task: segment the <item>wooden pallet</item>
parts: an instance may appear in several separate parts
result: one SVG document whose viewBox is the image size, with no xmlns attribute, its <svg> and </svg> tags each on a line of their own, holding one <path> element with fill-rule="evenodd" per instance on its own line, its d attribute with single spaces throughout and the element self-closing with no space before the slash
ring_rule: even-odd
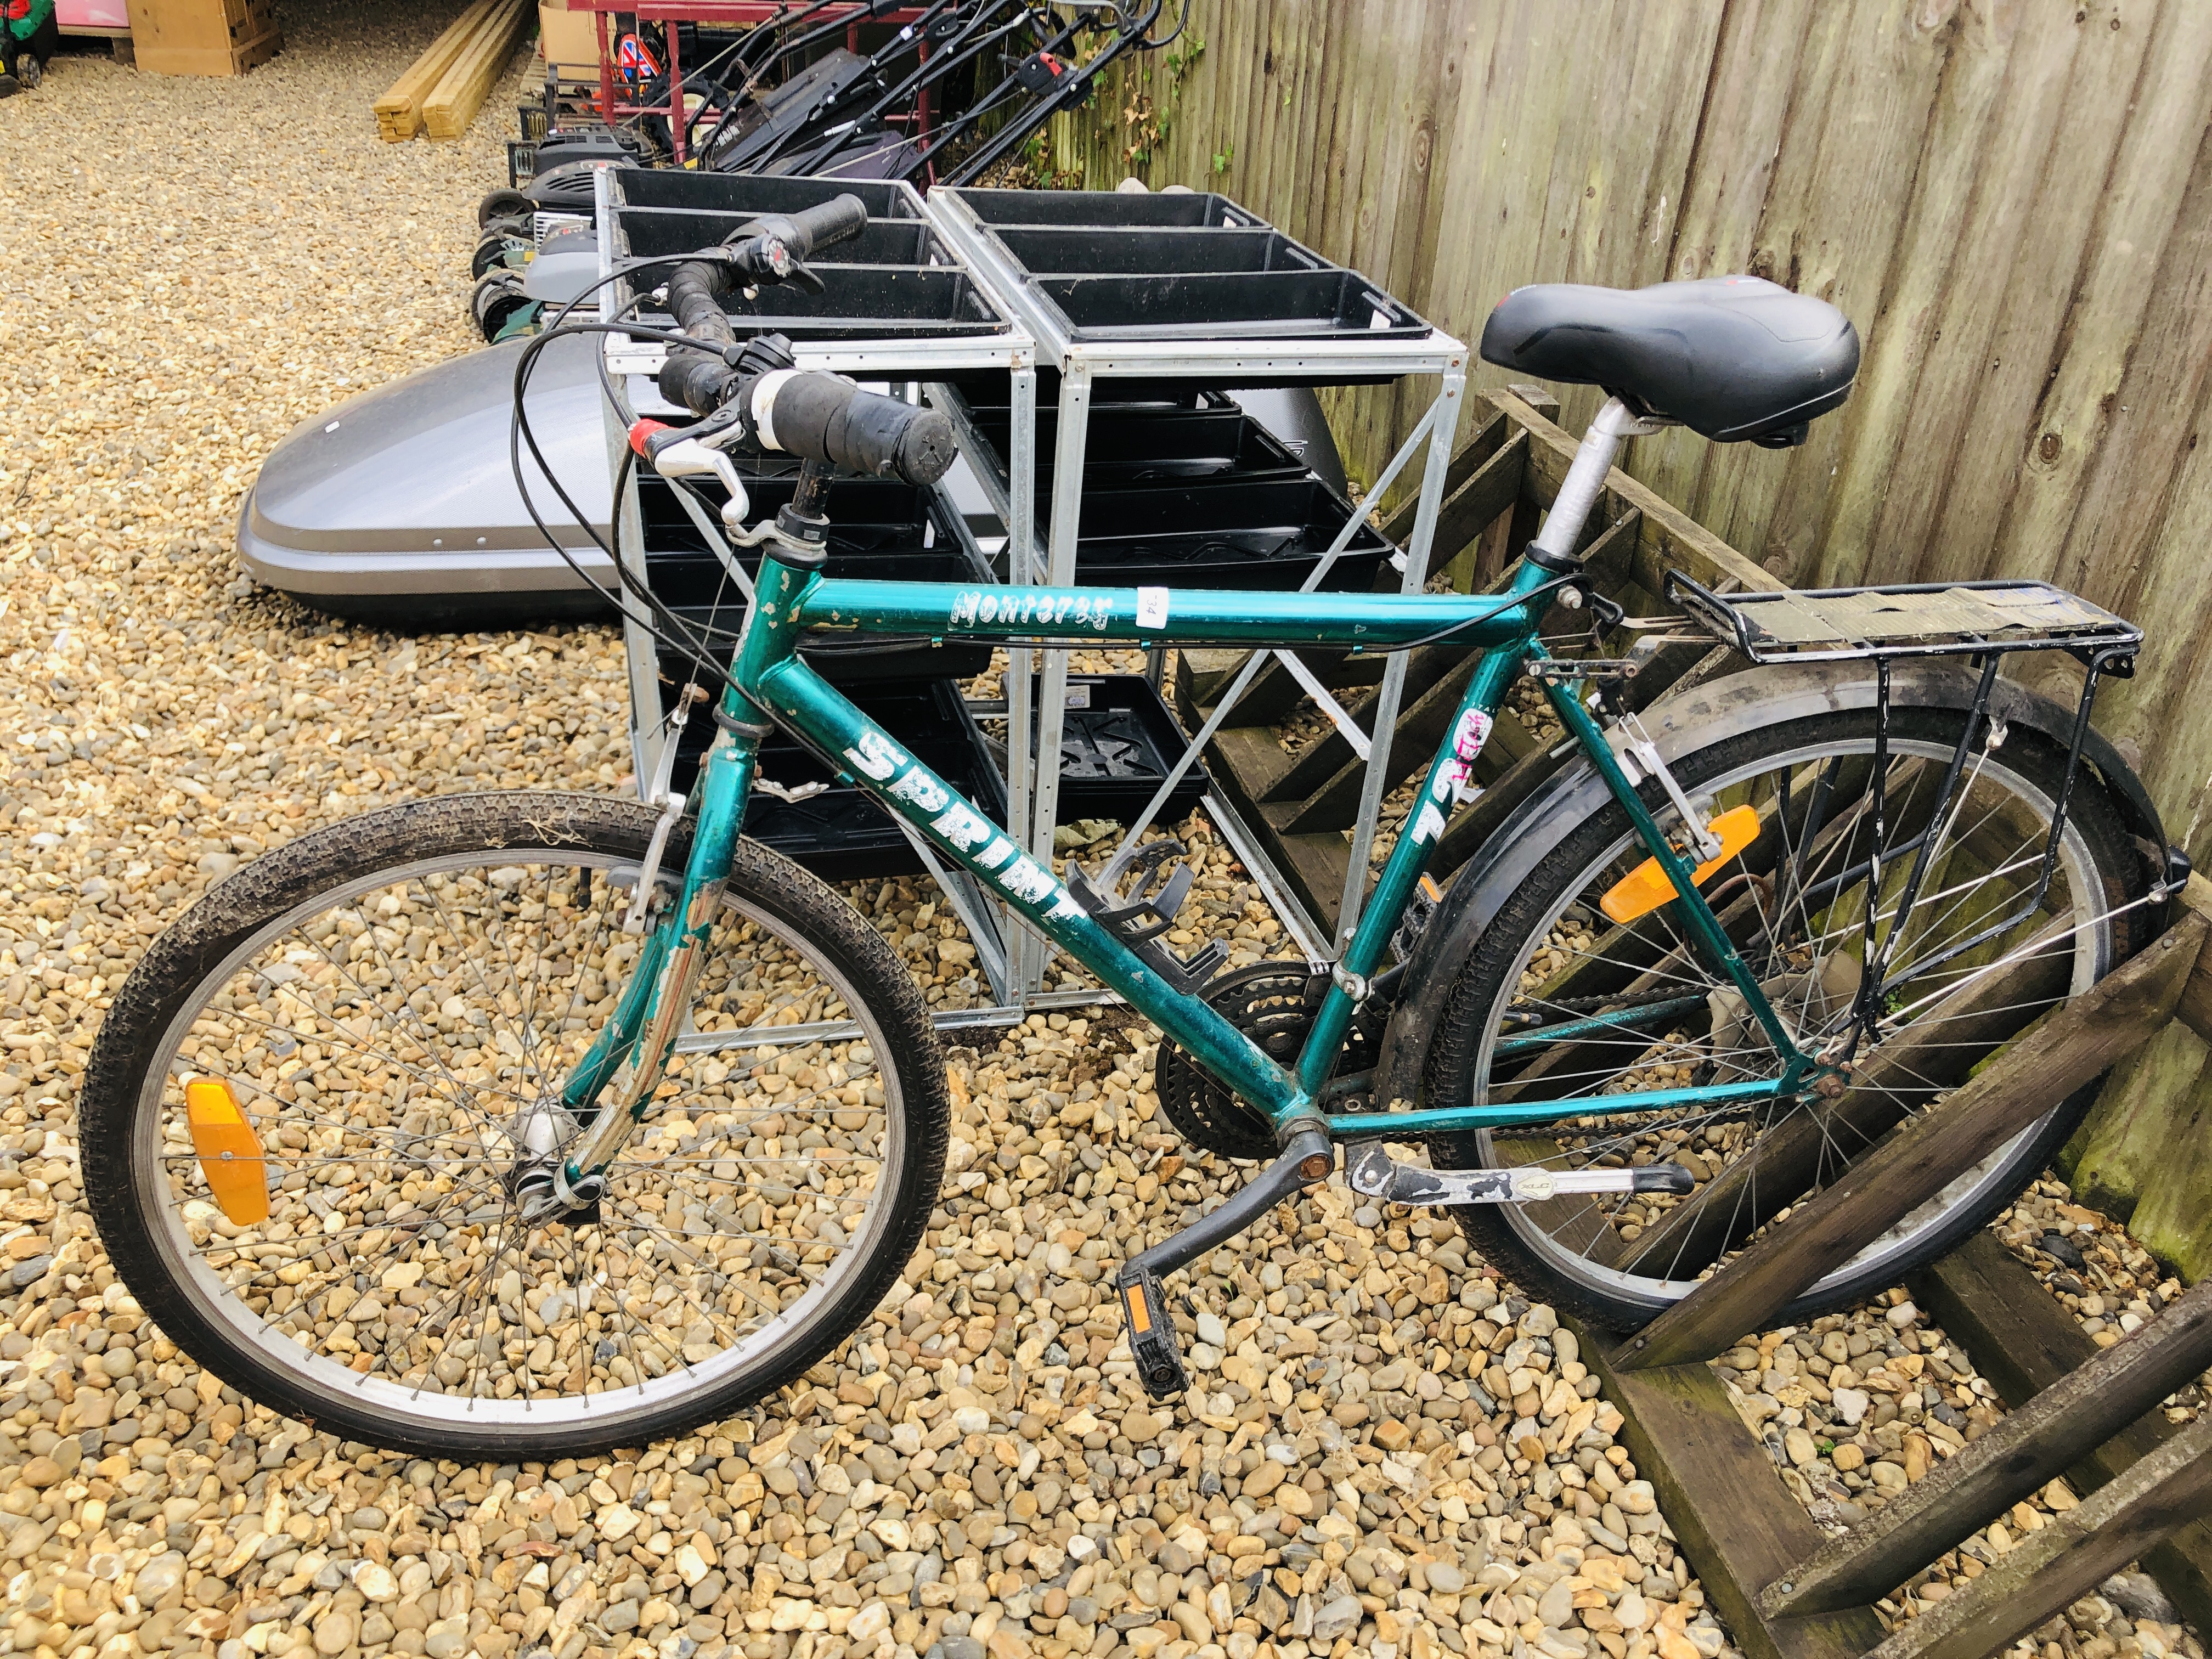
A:
<svg viewBox="0 0 2212 1659">
<path fill-rule="evenodd" d="M 139 70 L 150 73 L 217 76 L 241 75 L 272 57 L 283 47 L 283 36 L 269 0 L 130 0 L 133 60 Z"/>
<path fill-rule="evenodd" d="M 1628 1340 L 1578 1326 L 1585 1359 L 1625 1418 L 1621 1438 L 1656 1490 L 1685 1553 L 1736 1641 L 1756 1659 L 1973 1659 L 2001 1650 L 2132 1560 L 2142 1559 L 2185 1616 L 2203 1629 L 2212 1618 L 2212 1417 L 2177 1429 L 2159 1403 L 2212 1365 L 2212 1281 L 2201 1285 L 2134 1334 L 2100 1352 L 2021 1262 L 1984 1231 L 1916 1278 L 1912 1293 L 2014 1407 L 2012 1413 L 1842 1537 L 1823 1539 L 1706 1362 L 1766 1325 L 1810 1284 L 1897 1222 L 1962 1169 L 2179 1018 L 2211 1037 L 2212 1024 L 2198 1013 L 2212 988 L 2212 884 L 2193 877 L 2170 931 L 2094 989 L 2052 1010 L 1988 1059 L 1944 1103 L 1900 1125 L 1827 1188 L 1718 1269 L 1693 1293 Z M 2063 1474 L 2085 1501 L 2018 1542 L 1971 1584 L 1886 1636 L 1872 1605 L 2016 1503 Z"/>
<path fill-rule="evenodd" d="M 1333 929 L 1345 882 L 1364 769 L 1348 741 L 1333 729 L 1290 754 L 1279 743 L 1274 727 L 1307 694 L 1278 660 L 1260 674 L 1237 704 L 1204 758 L 1226 799 L 1244 817 L 1310 911 Z M 1464 591 L 1496 589 L 1562 484 L 1577 443 L 1547 416 L 1558 405 L 1537 388 L 1518 388 L 1471 398 L 1476 431 L 1451 463 L 1429 564 Z M 1671 565 L 1710 586 L 1766 591 L 1778 586 L 1773 577 L 1618 469 L 1610 474 L 1583 549 L 1598 587 L 1635 616 L 1662 613 L 1661 580 Z M 1455 816 L 1440 841 L 1431 868 L 1440 879 L 1461 866 L 1502 818 L 1561 763 L 1505 708 L 1476 767 L 1485 793 Z M 1426 764 L 1443 735 L 1479 658 L 1465 650 L 1435 648 L 1413 651 L 1388 761 L 1394 789 Z M 1194 731 L 1247 659 L 1241 650 L 1180 652 L 1174 689 L 1179 713 Z M 1299 657 L 1370 734 L 1380 658 L 1310 651 Z M 1635 681 L 1630 701 L 1642 708 L 1697 670 L 1699 678 L 1729 659 L 1725 650 L 1705 641 L 1668 652 Z M 1410 505 L 1384 523 L 1384 533 L 1402 545 L 1413 529 Z"/>
<path fill-rule="evenodd" d="M 495 9 L 499 0 L 475 0 L 410 66 L 374 106 L 380 136 L 386 143 L 410 140 L 423 125 L 422 104 Z"/>
<path fill-rule="evenodd" d="M 424 100 L 422 109 L 425 125 L 432 139 L 457 139 L 466 131 L 520 43 L 527 20 L 533 15 L 523 0 L 496 0 L 495 5 Z"/>
</svg>

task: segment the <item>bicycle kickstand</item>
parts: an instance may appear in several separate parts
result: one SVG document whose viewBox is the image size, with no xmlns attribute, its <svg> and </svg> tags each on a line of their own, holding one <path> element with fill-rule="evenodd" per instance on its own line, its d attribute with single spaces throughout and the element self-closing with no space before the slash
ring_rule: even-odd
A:
<svg viewBox="0 0 2212 1659">
<path fill-rule="evenodd" d="M 1164 1400 L 1189 1388 L 1178 1339 L 1159 1280 L 1249 1228 L 1276 1205 L 1299 1189 L 1326 1179 L 1336 1164 L 1334 1149 L 1327 1136 L 1317 1129 L 1296 1133 L 1276 1159 L 1232 1197 L 1189 1226 L 1124 1263 L 1115 1281 L 1140 1382 L 1152 1400 Z"/>
</svg>

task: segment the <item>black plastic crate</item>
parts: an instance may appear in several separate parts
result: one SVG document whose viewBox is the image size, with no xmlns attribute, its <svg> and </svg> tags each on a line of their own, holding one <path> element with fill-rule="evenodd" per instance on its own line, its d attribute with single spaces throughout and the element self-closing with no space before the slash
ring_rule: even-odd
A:
<svg viewBox="0 0 2212 1659">
<path fill-rule="evenodd" d="M 1148 803 L 1189 742 L 1157 690 L 1139 675 L 1069 675 L 1060 750 L 1057 819 L 1063 823 L 1085 818 L 1110 818 L 1127 823 Z M 1194 762 L 1171 793 L 1160 821 L 1171 826 L 1197 805 L 1211 787 L 1202 763 Z"/>
<path fill-rule="evenodd" d="M 1218 388 L 1199 386 L 1186 380 L 1114 379 L 1095 380 L 1091 410 L 1094 418 L 1107 413 L 1123 414 L 1190 412 L 1234 406 L 1234 400 Z M 957 390 L 978 418 L 994 416 L 1003 426 L 1010 417 L 1010 379 L 1004 370 L 970 370 L 949 373 L 944 381 Z M 1036 372 L 1036 410 L 1040 422 L 1056 418 L 1060 377 L 1054 369 L 1041 366 Z"/>
<path fill-rule="evenodd" d="M 1176 227 L 1267 228 L 1261 218 L 1222 195 L 1194 192 L 1047 191 L 978 189 L 963 189 L 958 193 L 983 222 L 996 227 L 1062 227 L 1125 228 Z"/>
<path fill-rule="evenodd" d="M 1287 592 L 1302 585 L 1355 509 L 1311 475 L 1297 481 L 1221 481 L 1179 488 L 1149 488 L 1085 493 L 1079 525 L 1076 562 L 1078 581 L 1105 586 L 1158 586 Z M 1322 583 L 1326 591 L 1367 591 L 1395 548 L 1364 521 Z"/>
<path fill-rule="evenodd" d="M 1253 273 L 1169 273 L 1127 276 L 1033 277 L 1037 292 L 1058 307 L 1078 337 L 1299 338 L 1373 334 L 1394 337 L 1425 334 L 1428 326 L 1418 315 L 1353 271 L 1334 269 Z"/>
<path fill-rule="evenodd" d="M 757 775 L 793 788 L 811 781 L 831 784 L 827 792 L 793 803 L 757 791 L 750 797 L 742 832 L 829 880 L 854 880 L 921 872 L 926 867 L 890 815 L 854 786 L 835 784 L 835 769 L 780 730 L 763 742 Z M 1008 808 L 998 768 L 984 735 L 965 707 L 956 681 L 939 680 L 887 684 L 853 695 L 854 702 L 908 752 L 929 766 L 994 823 L 1004 826 Z M 710 719 L 696 715 L 683 737 L 678 774 L 694 773 L 714 730 Z"/>
<path fill-rule="evenodd" d="M 1276 230 L 1259 227 L 1233 229 L 1173 228 L 1127 231 L 1103 235 L 1094 229 L 1012 228 L 997 230 L 996 239 L 1030 270 L 1039 275 L 1151 275 L 1170 273 L 1251 273 L 1338 269 L 1328 261 Z"/>
<path fill-rule="evenodd" d="M 753 216 L 766 213 L 792 213 L 849 194 L 860 199 L 872 219 L 914 220 L 919 218 L 911 193 L 893 183 L 708 173 L 689 170 L 634 168 L 618 171 L 614 180 L 623 205 L 701 210 Z"/>
<path fill-rule="evenodd" d="M 733 328 L 770 330 L 811 340 L 866 340 L 903 336 L 936 337 L 989 335 L 1005 332 L 1006 325 L 966 270 L 954 268 L 822 264 L 816 268 L 825 287 L 818 295 L 785 283 L 761 289 L 756 301 L 736 295 L 726 307 Z M 647 312 L 643 319 L 665 325 L 665 313 Z"/>
</svg>

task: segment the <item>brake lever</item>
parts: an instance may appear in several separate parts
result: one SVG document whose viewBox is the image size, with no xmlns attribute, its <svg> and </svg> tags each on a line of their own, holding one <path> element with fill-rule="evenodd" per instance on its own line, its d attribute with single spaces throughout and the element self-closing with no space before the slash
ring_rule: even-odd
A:
<svg viewBox="0 0 2212 1659">
<path fill-rule="evenodd" d="M 781 237 L 763 233 L 738 244 L 730 252 L 730 260 L 754 288 L 788 283 L 811 294 L 821 294 L 826 288 L 822 279 L 794 252 Z"/>
<path fill-rule="evenodd" d="M 826 283 L 811 267 L 787 251 L 787 270 L 783 280 L 806 293 L 817 295 L 826 291 Z"/>
</svg>

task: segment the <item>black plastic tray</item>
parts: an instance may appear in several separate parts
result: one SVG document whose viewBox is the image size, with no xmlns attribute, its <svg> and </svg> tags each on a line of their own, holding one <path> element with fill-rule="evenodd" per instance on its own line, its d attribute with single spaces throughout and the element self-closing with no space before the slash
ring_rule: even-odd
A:
<svg viewBox="0 0 2212 1659">
<path fill-rule="evenodd" d="M 790 787 L 817 781 L 833 785 L 827 792 L 793 803 L 757 791 L 750 799 L 742 831 L 828 880 L 869 879 L 922 872 L 926 867 L 890 814 L 853 786 L 836 786 L 834 769 L 795 740 L 777 731 L 763 742 L 757 775 Z M 1004 825 L 1007 808 L 999 770 L 984 735 L 965 707 L 957 681 L 938 680 L 886 684 L 854 694 L 854 702 L 908 751 L 928 765 L 994 822 Z M 714 729 L 710 719 L 696 715 L 684 734 L 678 772 L 694 774 Z"/>
<path fill-rule="evenodd" d="M 1036 290 L 1060 310 L 1078 337 L 1303 338 L 1373 334 L 1394 337 L 1425 334 L 1428 326 L 1419 316 L 1352 270 L 1329 270 L 1233 274 L 1213 273 L 1034 277 Z"/>
<path fill-rule="evenodd" d="M 917 220 L 911 195 L 897 185 L 885 182 L 761 176 L 684 170 L 620 169 L 613 180 L 623 204 L 634 207 L 662 207 L 720 211 L 749 217 L 766 213 L 792 213 L 850 193 L 862 201 L 872 219 Z"/>
<path fill-rule="evenodd" d="M 950 267 L 824 264 L 817 268 L 824 290 L 816 295 L 784 283 L 761 289 L 755 301 L 738 295 L 725 307 L 740 337 L 753 330 L 770 330 L 811 340 L 872 339 L 899 336 L 939 337 L 995 334 L 1006 331 L 1004 321 L 966 270 Z M 670 326 L 666 313 L 647 311 L 644 320 Z"/>
<path fill-rule="evenodd" d="M 997 230 L 996 239 L 1030 271 L 1041 275 L 1154 275 L 1170 273 L 1246 273 L 1338 269 L 1333 264 L 1279 232 L 1262 227 L 1231 229 L 1178 228 L 1134 230 L 1103 235 L 1094 229 L 1012 228 Z"/>
<path fill-rule="evenodd" d="M 1222 407 L 1198 410 L 1127 410 L 1111 406 L 1092 411 L 1086 435 L 1084 479 L 1085 490 L 1171 483 L 1197 483 L 1224 478 L 1295 480 L 1308 477 L 1308 469 L 1264 427 L 1225 399 Z M 1037 491 L 1040 501 L 1048 501 L 1057 433 L 1057 409 L 1038 411 L 1036 437 Z M 976 410 L 973 418 L 978 434 L 995 450 L 1002 475 L 1006 470 L 1012 424 L 1006 410 Z"/>
<path fill-rule="evenodd" d="M 983 222 L 996 227 L 1072 227 L 1099 228 L 1159 228 L 1164 227 L 1267 228 L 1259 216 L 1222 195 L 1213 193 L 1027 191 L 963 189 L 958 193 Z"/>
<path fill-rule="evenodd" d="M 1156 689 L 1140 675 L 1070 675 L 1066 680 L 1071 706 L 1065 710 L 1060 762 L 1060 786 L 1056 817 L 1060 823 L 1093 817 L 1129 822 L 1148 802 L 1189 742 Z M 1194 763 L 1171 793 L 1161 822 L 1173 824 L 1198 805 L 1212 786 L 1201 763 Z"/>
<path fill-rule="evenodd" d="M 621 255 L 631 258 L 668 257 L 714 247 L 758 216 L 752 213 L 653 208 L 617 209 L 614 220 L 622 242 Z M 833 265 L 949 266 L 958 263 L 930 226 L 912 221 L 872 219 L 859 233 L 814 253 L 808 264 L 817 268 Z"/>
<path fill-rule="evenodd" d="M 1294 590 L 1304 581 L 1354 509 L 1310 474 L 1297 481 L 1218 481 L 1194 486 L 1087 492 L 1083 502 L 1076 558 L 1078 580 L 1105 586 L 1159 586 L 1274 591 Z M 1367 591 L 1394 548 L 1364 521 L 1322 584 L 1325 591 Z"/>
<path fill-rule="evenodd" d="M 1199 386 L 1186 380 L 1117 379 L 1095 380 L 1091 415 L 1184 412 L 1236 407 L 1234 400 L 1218 388 Z M 1010 410 L 1009 377 L 1005 370 L 953 372 L 945 377 L 979 416 L 994 416 L 1001 425 L 1008 420 Z M 1040 421 L 1057 417 L 1059 374 L 1047 366 L 1036 370 L 1036 409 Z"/>
</svg>

